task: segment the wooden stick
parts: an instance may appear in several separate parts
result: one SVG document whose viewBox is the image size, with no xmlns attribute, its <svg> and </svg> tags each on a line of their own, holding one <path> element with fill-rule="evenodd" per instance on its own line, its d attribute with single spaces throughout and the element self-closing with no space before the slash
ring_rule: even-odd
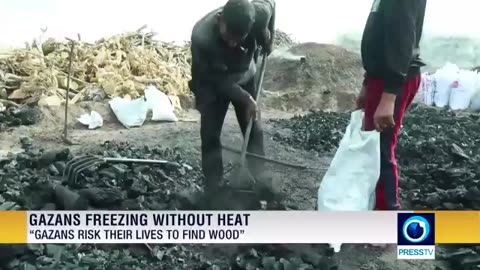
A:
<svg viewBox="0 0 480 270">
<path fill-rule="evenodd" d="M 67 129 L 68 121 L 68 107 L 70 90 L 71 70 L 73 57 L 74 49 L 75 44 L 73 40 L 71 42 L 71 48 L 69 58 L 69 62 L 67 80 L 67 86 L 65 98 L 65 112 L 64 131 L 64 138 L 67 142 L 68 140 L 68 127 Z"/>
<path fill-rule="evenodd" d="M 264 156 L 248 152 L 245 152 L 245 155 L 248 156 L 255 158 L 257 158 L 272 163 L 298 169 L 308 169 L 308 167 L 304 165 L 302 165 L 294 164 L 276 160 L 271 159 Z M 228 146 L 222 145 L 222 148 L 228 151 L 233 152 L 238 154 L 242 154 L 242 151 L 237 149 L 232 148 Z"/>
<path fill-rule="evenodd" d="M 16 103 L 9 100 L 1 99 L 0 98 L 0 103 L 2 103 L 6 105 L 12 106 L 17 108 L 21 106 L 20 105 Z"/>
</svg>

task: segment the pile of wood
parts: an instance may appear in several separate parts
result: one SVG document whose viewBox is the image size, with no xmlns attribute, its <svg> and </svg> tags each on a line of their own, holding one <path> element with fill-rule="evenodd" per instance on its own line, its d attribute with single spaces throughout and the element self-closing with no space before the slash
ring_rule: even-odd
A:
<svg viewBox="0 0 480 270">
<path fill-rule="evenodd" d="M 180 46 L 155 40 L 155 33 L 143 31 L 147 27 L 143 25 L 139 30 L 102 39 L 97 41 L 93 44 L 82 42 L 80 36 L 75 40 L 66 40 L 62 42 L 51 39 L 45 41 L 35 40 L 31 44 L 27 43 L 25 48 L 4 51 L 0 51 L 0 102 L 5 105 L 14 103 L 21 104 L 30 104 L 34 103 L 52 105 L 59 105 L 63 103 L 67 94 L 67 78 L 70 73 L 69 96 L 69 102 L 74 103 L 87 100 L 93 100 L 97 101 L 117 96 L 132 98 L 141 97 L 147 85 L 153 85 L 158 89 L 170 96 L 176 108 L 180 108 L 180 101 L 189 101 L 191 94 L 187 84 L 190 79 L 190 69 L 191 57 L 188 45 Z M 280 30 L 276 30 L 275 48 L 290 47 L 296 43 L 290 36 Z M 72 57 L 72 67 L 69 73 L 69 58 L 72 44 L 74 47 Z"/>
<path fill-rule="evenodd" d="M 293 39 L 291 35 L 287 33 L 282 31 L 283 30 L 276 29 L 275 33 L 274 48 L 290 48 L 298 44 L 298 42 Z"/>
<path fill-rule="evenodd" d="M 190 53 L 188 47 L 157 41 L 153 32 L 144 32 L 143 27 L 137 31 L 102 39 L 92 44 L 81 41 L 80 37 L 75 41 L 60 42 L 50 39 L 43 42 L 35 41 L 31 44 L 27 44 L 26 48 L 12 50 L 7 53 L 0 54 L 0 97 L 19 103 L 47 102 L 51 104 L 60 103 L 65 100 L 69 70 L 69 57 L 72 44 L 74 47 L 72 60 L 69 102 L 73 103 L 84 100 L 100 99 L 117 96 L 134 98 L 142 95 L 147 85 L 153 85 L 168 95 L 179 98 L 191 95 L 187 85 L 190 78 Z"/>
</svg>

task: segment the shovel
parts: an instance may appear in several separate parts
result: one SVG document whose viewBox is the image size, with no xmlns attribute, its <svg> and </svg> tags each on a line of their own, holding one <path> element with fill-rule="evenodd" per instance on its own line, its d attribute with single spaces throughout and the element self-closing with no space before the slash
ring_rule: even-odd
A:
<svg viewBox="0 0 480 270">
<path fill-rule="evenodd" d="M 233 177 L 233 181 L 229 181 L 231 187 L 239 190 L 244 190 L 251 193 L 253 188 L 255 184 L 255 179 L 251 174 L 246 163 L 247 149 L 254 120 L 252 117 L 249 122 L 246 131 L 245 131 L 243 144 L 241 150 L 240 158 L 238 166 L 231 174 Z M 257 103 L 257 119 L 260 120 L 260 114 L 258 109 L 260 96 L 260 92 L 262 91 L 262 85 L 265 72 L 266 64 L 267 60 L 267 56 L 265 53 L 262 57 L 262 61 L 260 70 L 260 74 L 258 78 L 255 96 L 254 98 Z"/>
</svg>

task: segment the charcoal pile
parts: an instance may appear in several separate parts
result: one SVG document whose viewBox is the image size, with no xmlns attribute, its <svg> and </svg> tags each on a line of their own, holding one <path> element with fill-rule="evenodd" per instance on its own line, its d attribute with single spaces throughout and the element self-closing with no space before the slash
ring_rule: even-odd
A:
<svg viewBox="0 0 480 270">
<path fill-rule="evenodd" d="M 463 209 L 480 209 L 480 192 L 478 188 L 480 173 L 477 165 L 480 158 L 480 139 L 477 135 L 480 131 L 480 115 L 463 112 L 454 112 L 441 109 L 414 106 L 405 117 L 397 149 L 398 161 L 402 176 L 401 188 L 406 189 L 404 201 L 413 209 L 419 210 L 424 209 L 446 210 Z M 306 149 L 324 153 L 334 151 L 342 137 L 349 120 L 348 114 L 338 113 L 315 112 L 308 115 L 295 117 L 289 120 L 276 120 L 277 125 L 292 129 L 294 136 L 287 137 L 276 134 L 275 139 Z"/>
<path fill-rule="evenodd" d="M 200 179 L 200 169 L 196 159 L 189 158 L 181 148 L 168 149 L 164 148 L 133 147 L 127 143 L 107 142 L 99 146 L 97 151 L 89 154 L 97 154 L 104 157 L 123 158 L 159 159 L 169 161 L 161 165 L 149 166 L 130 164 L 101 164 L 78 175 L 75 181 L 65 181 L 62 174 L 69 160 L 75 158 L 68 148 L 51 150 L 37 149 L 29 138 L 22 138 L 21 142 L 24 152 L 0 159 L 0 210 L 139 210 L 175 210 L 186 206 L 178 194 L 186 188 L 199 188 L 197 183 Z M 318 246 L 318 253 L 299 254 L 281 249 L 274 245 L 244 246 L 236 246 L 233 251 L 219 251 L 213 255 L 212 250 L 216 246 L 180 245 L 47 245 L 0 245 L 0 269 L 16 270 L 57 269 L 126 269 L 130 270 L 145 269 L 204 270 L 239 269 L 279 269 L 283 270 L 310 269 L 333 269 L 334 263 L 330 258 L 328 247 Z"/>
<path fill-rule="evenodd" d="M 87 201 L 88 207 L 107 209 L 128 210 L 156 210 L 175 209 L 176 205 L 172 204 L 176 193 L 186 187 L 194 185 L 200 177 L 198 165 L 189 165 L 189 161 L 184 160 L 180 149 L 142 148 L 135 148 L 126 143 L 107 142 L 100 146 L 98 152 L 93 154 L 114 158 L 140 158 L 164 160 L 169 162 L 158 166 L 147 166 L 119 164 L 100 164 L 87 170 L 66 181 L 62 177 L 67 161 L 73 158 L 68 148 L 57 150 L 45 150 L 33 148 L 29 139 L 21 139 L 26 152 L 11 156 L 1 161 L 2 169 L 0 174 L 2 195 L 8 200 L 12 200 L 27 209 L 37 210 L 42 208 L 48 203 L 55 203 L 56 209 L 75 210 L 82 205 L 76 203 L 66 202 L 64 197 L 71 198 L 75 197 L 80 201 Z M 38 190 L 43 190 L 44 196 L 40 198 Z"/>
<path fill-rule="evenodd" d="M 33 125 L 39 122 L 42 114 L 38 108 L 27 107 L 23 107 L 15 106 L 9 103 L 5 106 L 0 101 L 0 132 L 4 131 L 9 128 L 24 125 Z"/>
<path fill-rule="evenodd" d="M 290 119 L 272 120 L 272 122 L 281 127 L 293 130 L 294 136 L 283 136 L 280 134 L 274 134 L 274 139 L 301 148 L 311 151 L 315 151 L 319 153 L 331 152 L 337 147 L 339 142 L 343 136 L 345 129 L 349 121 L 349 114 L 343 113 L 316 111 L 306 115 L 297 115 Z"/>
<path fill-rule="evenodd" d="M 400 186 L 403 206 L 407 209 L 422 210 L 430 209 L 439 210 L 480 210 L 480 172 L 479 168 L 480 154 L 480 115 L 464 112 L 454 112 L 442 109 L 428 108 L 414 104 L 405 118 L 396 152 L 401 176 Z M 305 116 L 297 116 L 292 119 L 276 121 L 277 126 L 293 129 L 292 136 L 275 135 L 275 139 L 303 149 L 318 151 L 319 154 L 332 153 L 335 149 L 342 137 L 349 120 L 348 114 L 336 113 L 315 112 Z M 479 269 L 471 267 L 480 263 L 480 247 L 470 247 L 460 250 L 456 247 L 449 247 L 449 253 L 444 258 L 454 263 L 460 269 Z"/>
<path fill-rule="evenodd" d="M 409 115 L 404 121 L 404 129 L 401 136 L 400 145 L 398 152 L 403 181 L 401 187 L 410 191 L 404 193 L 406 201 L 410 202 L 413 209 L 432 209 L 439 210 L 472 209 L 476 210 L 480 209 L 479 175 L 478 162 L 480 158 L 480 152 L 478 132 L 480 131 L 480 114 L 456 113 L 449 111 L 418 107 L 413 109 Z"/>
</svg>

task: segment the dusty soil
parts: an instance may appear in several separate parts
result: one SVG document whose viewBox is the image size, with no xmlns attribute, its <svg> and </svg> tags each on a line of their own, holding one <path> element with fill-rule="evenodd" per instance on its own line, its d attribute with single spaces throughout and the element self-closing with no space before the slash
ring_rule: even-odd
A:
<svg viewBox="0 0 480 270">
<path fill-rule="evenodd" d="M 297 111 L 319 110 L 342 111 L 349 110 L 354 106 L 355 98 L 359 90 L 363 77 L 363 71 L 360 56 L 335 45 L 312 43 L 302 43 L 294 46 L 287 50 L 275 50 L 269 58 L 268 65 L 265 75 L 264 86 L 267 91 L 268 99 L 264 102 L 268 107 L 280 110 Z"/>
<path fill-rule="evenodd" d="M 70 147 L 76 152 L 89 152 L 105 140 L 127 141 L 132 144 L 139 145 L 174 147 L 179 146 L 191 154 L 192 159 L 200 160 L 199 145 L 199 115 L 193 110 L 180 115 L 182 121 L 175 123 L 148 123 L 141 127 L 127 130 L 117 123 L 105 104 L 96 103 L 71 106 L 71 112 L 69 116 L 69 139 L 76 144 Z M 267 155 L 275 159 L 306 165 L 318 169 L 303 171 L 283 168 L 275 165 L 271 167 L 276 179 L 285 179 L 279 183 L 287 193 L 287 208 L 303 210 L 315 208 L 317 187 L 329 163 L 330 156 L 318 157 L 315 153 L 292 148 L 285 144 L 274 142 L 272 138 L 276 133 L 288 134 L 288 130 L 279 129 L 268 123 L 265 123 Z M 346 245 L 336 257 L 341 265 L 339 269 L 354 270 L 360 269 L 371 270 L 386 270 L 390 269 L 409 270 L 435 270 L 435 262 L 429 261 L 396 261 L 395 249 L 387 250 L 378 250 L 358 245 Z M 63 128 L 63 108 L 43 108 L 44 117 L 41 123 L 31 127 L 21 126 L 0 134 L 0 147 L 2 153 L 20 151 L 19 138 L 25 136 L 32 138 L 35 144 L 47 148 L 53 148 L 65 147 L 61 139 Z M 75 119 L 89 106 L 104 116 L 104 126 L 97 130 L 88 130 L 76 123 Z M 230 111 L 225 122 L 223 133 L 223 143 L 241 148 L 241 137 L 234 112 Z M 288 118 L 294 115 L 290 113 L 269 110 L 262 113 L 262 117 L 265 121 L 269 119 Z M 305 245 L 288 245 L 284 248 L 300 253 L 316 252 L 315 246 Z M 234 161 L 239 156 L 225 152 L 225 162 Z"/>
</svg>

